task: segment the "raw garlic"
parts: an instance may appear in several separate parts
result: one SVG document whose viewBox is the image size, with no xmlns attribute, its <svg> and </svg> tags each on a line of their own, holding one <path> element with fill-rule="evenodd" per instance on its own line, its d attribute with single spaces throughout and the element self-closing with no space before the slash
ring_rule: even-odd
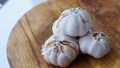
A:
<svg viewBox="0 0 120 68">
<path fill-rule="evenodd" d="M 88 35 L 81 38 L 80 37 L 79 43 L 80 49 L 82 53 L 91 55 L 92 56 L 95 58 L 101 58 L 102 57 L 110 51 L 110 47 L 111 41 L 108 37 L 109 36 L 107 36 L 102 32 L 93 32 L 95 33 L 88 34 Z"/>
<path fill-rule="evenodd" d="M 72 8 L 70 9 L 64 10 L 60 16 L 54 23 L 52 29 L 53 33 L 56 35 L 66 35 L 74 37 L 78 36 L 82 36 L 86 34 L 91 27 L 92 23 L 91 25 L 91 20 L 89 15 L 88 12 L 87 12 L 81 8 Z"/>
<path fill-rule="evenodd" d="M 52 64 L 56 66 L 65 67 L 69 65 L 77 56 L 79 53 L 79 47 L 75 39 L 71 38 L 72 37 L 62 36 L 54 36 L 52 35 L 48 40 L 47 39 L 45 43 L 42 47 L 42 51 L 41 49 L 42 53 L 42 54 L 47 63 Z"/>
</svg>

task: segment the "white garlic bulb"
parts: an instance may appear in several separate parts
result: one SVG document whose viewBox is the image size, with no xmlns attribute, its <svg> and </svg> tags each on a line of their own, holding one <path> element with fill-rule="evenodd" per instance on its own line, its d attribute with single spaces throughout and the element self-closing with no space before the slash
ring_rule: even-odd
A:
<svg viewBox="0 0 120 68">
<path fill-rule="evenodd" d="M 111 41 L 108 37 L 109 36 L 107 36 L 102 32 L 93 32 L 95 33 L 88 34 L 88 35 L 81 38 L 80 37 L 79 43 L 80 49 L 82 53 L 91 55 L 92 56 L 95 58 L 101 58 L 102 57 L 110 51 L 110 47 Z"/>
<path fill-rule="evenodd" d="M 57 34 L 58 36 L 58 34 L 61 35 L 66 35 L 74 37 L 77 36 L 82 36 L 86 34 L 91 27 L 92 23 L 91 25 L 91 20 L 89 15 L 88 12 L 87 12 L 81 8 L 70 8 L 72 9 L 68 9 L 64 11 L 63 11 L 59 18 L 55 21 L 53 25 L 52 30 L 55 35 Z"/>
<path fill-rule="evenodd" d="M 77 56 L 79 53 L 79 47 L 75 39 L 71 38 L 72 37 L 62 36 L 51 36 L 48 40 L 47 39 L 45 43 L 42 47 L 42 51 L 41 49 L 42 53 L 42 54 L 47 63 L 52 64 L 56 66 L 65 67 L 69 65 Z"/>
</svg>

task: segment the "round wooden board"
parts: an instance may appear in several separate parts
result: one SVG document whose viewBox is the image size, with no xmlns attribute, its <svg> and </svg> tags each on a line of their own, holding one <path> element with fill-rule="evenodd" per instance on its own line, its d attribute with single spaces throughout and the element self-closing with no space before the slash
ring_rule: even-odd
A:
<svg viewBox="0 0 120 68">
<path fill-rule="evenodd" d="M 42 4 L 41 4 L 34 8 L 30 11 L 25 14 L 18 22 L 14 28 L 11 33 L 8 41 L 7 52 L 8 59 L 10 64 L 11 68 L 59 68 L 57 67 L 46 63 L 41 54 L 40 49 L 41 51 L 41 46 L 50 35 L 52 35 L 52 31 L 51 28 L 53 23 L 59 16 L 62 11 L 69 8 L 80 7 L 81 7 L 90 13 L 92 21 L 93 21 L 93 30 L 96 31 L 102 31 L 104 32 L 111 38 L 112 42 L 113 42 L 111 47 L 112 47 L 111 51 L 107 55 L 100 59 L 96 59 L 90 56 L 86 55 L 78 55 L 78 57 L 76 59 L 68 68 L 119 68 L 120 66 L 120 24 L 120 0 L 90 0 L 92 1 L 86 0 L 50 0 L 46 2 Z"/>
</svg>

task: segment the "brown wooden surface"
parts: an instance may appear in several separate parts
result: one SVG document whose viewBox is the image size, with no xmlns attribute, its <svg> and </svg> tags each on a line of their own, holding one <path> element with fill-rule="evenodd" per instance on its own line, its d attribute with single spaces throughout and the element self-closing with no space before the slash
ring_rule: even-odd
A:
<svg viewBox="0 0 120 68">
<path fill-rule="evenodd" d="M 112 43 L 112 48 L 109 54 L 100 59 L 95 59 L 90 56 L 86 55 L 79 55 L 76 59 L 68 68 L 120 68 L 120 0 L 80 0 L 50 0 L 34 8 L 30 11 L 25 14 L 18 22 L 12 31 L 9 38 L 8 43 L 7 52 L 8 58 L 11 68 L 59 68 L 52 65 L 49 65 L 46 63 L 41 55 L 40 50 L 41 50 L 41 46 L 45 41 L 52 33 L 51 29 L 53 22 L 57 19 L 61 12 L 65 9 L 76 7 L 81 7 L 88 11 L 90 14 L 92 18 L 93 24 L 93 30 L 96 31 L 102 31 L 106 33 L 112 40 L 113 44 Z"/>
</svg>

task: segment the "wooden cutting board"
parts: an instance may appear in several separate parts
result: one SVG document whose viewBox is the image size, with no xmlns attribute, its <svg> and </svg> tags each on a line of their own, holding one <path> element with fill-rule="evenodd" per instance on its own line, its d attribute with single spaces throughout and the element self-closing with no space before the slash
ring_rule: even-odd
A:
<svg viewBox="0 0 120 68">
<path fill-rule="evenodd" d="M 68 68 L 120 68 L 120 0 L 50 0 L 46 2 L 39 5 L 28 12 L 21 18 L 13 29 L 11 33 L 8 41 L 7 52 L 8 59 L 10 64 L 11 68 L 58 68 L 58 67 L 48 64 L 45 61 L 41 55 L 40 49 L 41 51 L 41 46 L 50 35 L 52 35 L 52 31 L 51 28 L 53 23 L 59 16 L 62 11 L 69 8 L 80 7 L 81 7 L 90 13 L 92 21 L 93 21 L 93 30 L 96 31 L 102 31 L 106 33 L 111 39 L 113 43 L 112 44 L 112 48 L 110 52 L 107 55 L 100 59 L 95 59 L 92 57 L 88 55 L 78 55 L 78 57 L 76 59 Z"/>
</svg>

